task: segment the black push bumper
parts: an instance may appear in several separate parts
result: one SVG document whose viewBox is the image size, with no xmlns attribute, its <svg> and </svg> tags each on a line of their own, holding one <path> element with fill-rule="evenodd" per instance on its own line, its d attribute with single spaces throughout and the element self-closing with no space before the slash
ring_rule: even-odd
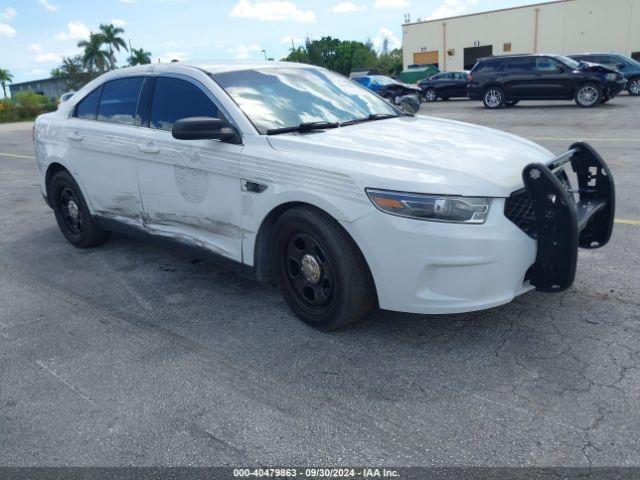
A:
<svg viewBox="0 0 640 480">
<path fill-rule="evenodd" d="M 523 171 L 523 180 L 535 213 L 535 228 L 537 243 L 537 253 L 536 262 L 529 271 L 528 276 L 531 284 L 541 291 L 548 292 L 560 292 L 570 287 L 574 281 L 578 254 L 578 247 L 588 249 L 600 248 L 607 244 L 612 234 L 615 210 L 615 191 L 613 178 L 609 169 L 605 162 L 591 146 L 585 143 L 577 143 L 572 146 L 571 150 L 548 165 L 530 164 Z M 563 165 L 570 161 L 578 180 L 578 188 L 574 190 L 560 180 L 556 173 Z"/>
</svg>

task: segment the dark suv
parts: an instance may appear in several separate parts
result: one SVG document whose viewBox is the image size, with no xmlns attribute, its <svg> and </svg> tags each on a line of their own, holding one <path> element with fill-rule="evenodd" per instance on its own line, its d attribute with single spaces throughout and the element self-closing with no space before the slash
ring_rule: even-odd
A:
<svg viewBox="0 0 640 480">
<path fill-rule="evenodd" d="M 640 62 L 622 55 L 609 53 L 610 54 L 595 54 L 591 53 L 587 54 L 572 55 L 569 57 L 580 62 L 588 62 L 595 63 L 619 70 L 628 81 L 627 89 L 630 95 L 636 96 L 640 96 Z"/>
<path fill-rule="evenodd" d="M 608 101 L 613 98 L 625 88 L 627 82 L 619 71 L 595 64 L 581 62 L 559 55 L 539 55 L 517 55 L 485 58 L 478 61 L 469 74 L 468 95 L 473 100 L 483 100 L 485 107 L 492 109 L 515 105 L 521 100 L 574 100 L 580 107 L 589 108 Z"/>
</svg>

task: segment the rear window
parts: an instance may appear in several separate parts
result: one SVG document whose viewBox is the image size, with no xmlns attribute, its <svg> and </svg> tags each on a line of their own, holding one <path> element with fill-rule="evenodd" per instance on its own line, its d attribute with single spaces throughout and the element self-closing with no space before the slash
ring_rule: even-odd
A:
<svg viewBox="0 0 640 480">
<path fill-rule="evenodd" d="M 78 118 L 95 120 L 96 119 L 98 103 L 100 96 L 101 88 L 103 87 L 98 87 L 77 104 L 74 116 Z"/>
<path fill-rule="evenodd" d="M 488 73 L 499 70 L 504 62 L 504 59 L 486 59 L 484 60 L 478 61 L 471 71 L 473 73 L 479 72 Z"/>
<path fill-rule="evenodd" d="M 108 122 L 141 126 L 141 118 L 136 113 L 140 91 L 145 78 L 142 77 L 135 77 L 111 81 L 104 84 L 98 110 L 98 120 Z"/>
</svg>

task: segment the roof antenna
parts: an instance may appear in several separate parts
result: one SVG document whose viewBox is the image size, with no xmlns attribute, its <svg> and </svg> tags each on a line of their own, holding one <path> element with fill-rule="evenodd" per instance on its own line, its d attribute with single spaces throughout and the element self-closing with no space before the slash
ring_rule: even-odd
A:
<svg viewBox="0 0 640 480">
<path fill-rule="evenodd" d="M 411 21 L 410 15 L 409 13 L 405 13 L 404 16 L 404 23 L 410 23 Z"/>
</svg>

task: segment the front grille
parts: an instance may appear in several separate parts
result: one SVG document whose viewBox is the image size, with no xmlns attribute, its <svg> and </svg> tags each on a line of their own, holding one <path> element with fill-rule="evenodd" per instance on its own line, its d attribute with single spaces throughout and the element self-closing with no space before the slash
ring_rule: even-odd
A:
<svg viewBox="0 0 640 480">
<path fill-rule="evenodd" d="M 536 230 L 534 206 L 526 190 L 519 190 L 521 191 L 514 192 L 507 200 L 505 204 L 505 216 L 512 222 L 532 238 L 537 238 Z"/>
<path fill-rule="evenodd" d="M 524 188 L 511 194 L 505 204 L 505 216 L 529 236 L 535 239 L 537 238 L 535 218 L 535 211 L 533 203 L 529 197 L 528 193 Z M 571 183 L 565 170 L 561 170 L 556 173 L 557 177 L 565 186 L 569 191 L 571 188 Z"/>
</svg>

